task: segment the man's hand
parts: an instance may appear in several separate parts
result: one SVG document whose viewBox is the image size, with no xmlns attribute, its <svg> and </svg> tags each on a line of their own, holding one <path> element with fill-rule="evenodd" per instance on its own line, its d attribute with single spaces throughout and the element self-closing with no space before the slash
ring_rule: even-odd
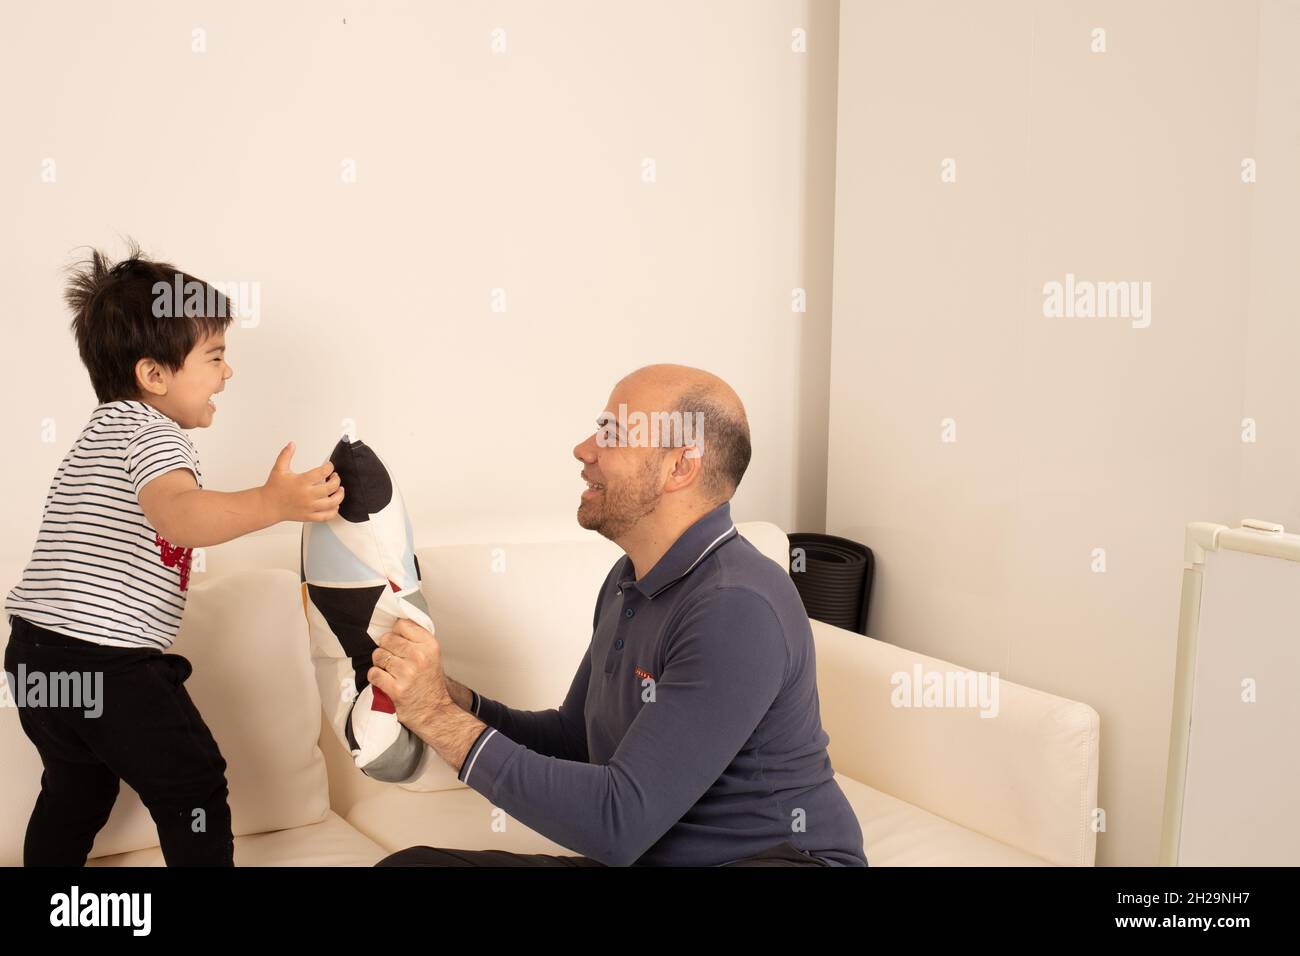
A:
<svg viewBox="0 0 1300 956">
<path fill-rule="evenodd" d="M 439 645 L 432 633 L 407 619 L 399 619 L 394 625 L 394 630 L 383 635 L 377 641 L 378 646 L 371 656 L 374 664 L 366 676 L 372 685 L 386 694 L 394 703 L 398 720 L 417 733 L 431 720 L 439 709 L 454 705 L 443 675 Z"/>
<path fill-rule="evenodd" d="M 394 630 L 381 636 L 372 657 L 375 666 L 368 671 L 367 679 L 376 689 L 385 693 L 393 702 L 398 720 L 432 747 L 453 768 L 459 770 L 470 748 L 486 725 L 456 705 L 450 693 L 443 671 L 439 644 L 430 632 L 407 619 L 399 619 L 394 625 Z"/>
</svg>

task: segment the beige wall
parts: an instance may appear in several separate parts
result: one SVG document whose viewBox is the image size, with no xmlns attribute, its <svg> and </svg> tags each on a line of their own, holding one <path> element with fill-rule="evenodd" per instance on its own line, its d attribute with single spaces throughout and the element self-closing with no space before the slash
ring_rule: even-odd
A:
<svg viewBox="0 0 1300 956">
<path fill-rule="evenodd" d="M 876 637 L 1094 705 L 1102 717 L 1100 802 L 1107 815 L 1097 858 L 1102 865 L 1156 862 L 1168 738 L 1184 524 L 1194 519 L 1234 523 L 1247 512 L 1300 526 L 1297 462 L 1296 303 L 1287 286 L 1297 255 L 1297 22 L 1295 4 L 1239 2 L 1024 3 L 845 2 L 841 29 L 828 529 L 872 545 L 879 563 L 870 630 Z M 1044 317 L 1043 285 L 1068 273 L 1087 280 L 1151 282 L 1151 319 Z M 1259 419 L 1260 441 L 1243 445 L 1240 424 L 1246 414 Z M 1257 158 L 1260 182 L 1242 184 L 1242 158 Z M 1106 31 L 1106 53 L 1089 50 L 1096 27 Z M 956 160 L 956 182 L 940 181 L 944 159 Z M 940 422 L 951 418 L 957 440 L 944 443 Z M 1092 570 L 1096 548 L 1105 548 L 1105 573 Z"/>
<path fill-rule="evenodd" d="M 705 17 L 687 0 L 654 5 L 560 2 L 329 4 L 314 3 L 82 3 L 19 4 L 0 33 L 0 78 L 7 93 L 0 182 L 6 286 L 1 391 L 9 442 L 4 550 L 26 557 L 53 471 L 96 403 L 68 332 L 59 271 L 81 243 L 112 246 L 125 234 L 203 278 L 261 283 L 261 323 L 228 333 L 233 377 L 212 428 L 193 432 L 209 488 L 231 490 L 261 483 L 283 443 L 296 441 L 300 470 L 323 461 L 348 418 L 398 474 L 424 541 L 586 534 L 574 522 L 581 482 L 571 448 L 590 433 L 616 379 L 639 365 L 668 360 L 706 367 L 731 380 L 748 406 L 755 446 L 754 462 L 733 506 L 737 518 L 821 526 L 824 510 L 836 36 L 834 8 L 809 2 L 714 2 Z M 809 287 L 810 313 L 791 312 L 791 288 Z M 793 29 L 808 29 L 808 54 L 791 52 Z M 657 162 L 657 183 L 642 183 L 643 158 Z M 207 53 L 191 52 L 193 29 L 206 30 Z M 505 289 L 507 313 L 492 312 L 492 289 Z M 492 53 L 492 30 L 504 28 L 507 53 Z M 356 183 L 341 182 L 342 162 L 356 160 Z M 44 159 L 53 158 L 56 182 L 41 182 Z"/>
</svg>

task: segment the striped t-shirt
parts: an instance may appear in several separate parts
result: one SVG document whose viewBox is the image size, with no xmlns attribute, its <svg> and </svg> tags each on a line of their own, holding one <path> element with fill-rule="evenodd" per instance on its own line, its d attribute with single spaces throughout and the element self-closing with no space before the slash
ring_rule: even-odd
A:
<svg viewBox="0 0 1300 956">
<path fill-rule="evenodd" d="M 138 493 L 150 480 L 180 467 L 192 471 L 200 488 L 203 482 L 196 449 L 175 421 L 143 401 L 119 400 L 99 405 L 57 470 L 48 493 L 35 547 L 20 583 L 9 592 L 3 610 L 56 633 L 105 645 L 167 649 L 176 638 L 186 601 L 191 550 L 173 547 L 152 528 L 139 505 Z"/>
</svg>

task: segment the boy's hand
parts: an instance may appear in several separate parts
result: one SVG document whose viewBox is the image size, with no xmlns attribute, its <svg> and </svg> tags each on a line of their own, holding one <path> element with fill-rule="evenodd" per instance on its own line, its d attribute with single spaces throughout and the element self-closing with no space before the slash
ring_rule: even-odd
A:
<svg viewBox="0 0 1300 956">
<path fill-rule="evenodd" d="M 291 441 L 280 453 L 262 490 L 272 517 L 277 521 L 325 522 L 336 516 L 345 493 L 330 461 L 309 471 L 299 474 L 292 472 L 290 465 L 294 452 L 294 445 Z"/>
</svg>

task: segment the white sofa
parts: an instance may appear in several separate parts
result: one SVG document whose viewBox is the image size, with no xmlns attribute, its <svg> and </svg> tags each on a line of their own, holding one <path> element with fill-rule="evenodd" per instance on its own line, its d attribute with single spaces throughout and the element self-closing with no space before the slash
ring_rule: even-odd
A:
<svg viewBox="0 0 1300 956">
<path fill-rule="evenodd" d="M 207 550 L 204 570 L 194 572 L 184 624 L 174 648 L 195 664 L 187 686 L 227 757 L 237 865 L 371 865 L 392 851 L 414 845 L 568 854 L 572 852 L 493 807 L 440 760 L 430 790 L 419 792 L 362 776 L 321 718 L 320 699 L 313 679 L 298 579 L 298 535 L 287 526 Z M 891 705 L 891 676 L 920 664 L 927 671 L 959 667 L 814 621 L 821 715 L 838 781 L 860 817 L 869 865 L 1094 865 L 1096 836 L 1088 821 L 1097 796 L 1099 717 L 1091 706 L 1002 681 L 997 718 L 983 718 L 972 708 L 899 708 Z M 416 549 L 448 674 L 514 708 L 545 709 L 559 705 L 588 643 L 596 589 L 621 551 L 595 534 L 584 539 L 541 543 L 425 546 Z M 21 731 L 14 706 L 0 707 L 0 865 L 21 865 L 24 828 L 40 784 L 40 758 Z M 89 865 L 163 865 L 153 823 L 135 793 L 124 784 L 111 818 L 96 840 Z M 789 541 L 776 525 L 756 521 L 738 527 L 759 549 L 784 565 Z M 0 565 L 4 592 L 20 577 L 23 561 Z"/>
</svg>

